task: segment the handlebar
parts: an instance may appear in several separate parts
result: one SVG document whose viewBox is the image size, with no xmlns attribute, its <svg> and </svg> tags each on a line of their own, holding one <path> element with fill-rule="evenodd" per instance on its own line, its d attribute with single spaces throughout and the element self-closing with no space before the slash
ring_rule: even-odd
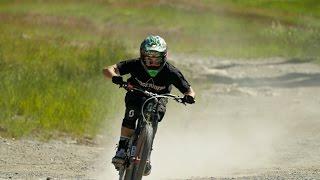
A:
<svg viewBox="0 0 320 180">
<path fill-rule="evenodd" d="M 167 93 L 169 94 L 158 94 L 147 91 L 133 86 L 128 83 L 123 81 L 120 85 L 120 88 L 123 88 L 127 90 L 127 91 L 134 92 L 134 91 L 139 92 L 149 97 L 157 98 L 156 97 L 170 98 L 174 100 L 179 103 L 181 103 L 185 105 L 186 105 L 186 103 L 183 98 L 173 94 Z"/>
</svg>

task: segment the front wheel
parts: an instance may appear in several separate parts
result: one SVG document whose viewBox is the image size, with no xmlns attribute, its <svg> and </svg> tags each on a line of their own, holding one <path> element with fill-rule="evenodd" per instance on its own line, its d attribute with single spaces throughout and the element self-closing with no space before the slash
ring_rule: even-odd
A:
<svg viewBox="0 0 320 180">
<path fill-rule="evenodd" d="M 141 147 L 139 153 L 137 157 L 141 159 L 140 160 L 135 169 L 135 176 L 134 180 L 141 180 L 144 173 L 147 162 L 149 158 L 152 146 L 153 136 L 153 130 L 152 126 L 147 124 L 142 130 L 140 134 L 140 136 L 138 140 L 139 141 L 141 142 Z"/>
</svg>

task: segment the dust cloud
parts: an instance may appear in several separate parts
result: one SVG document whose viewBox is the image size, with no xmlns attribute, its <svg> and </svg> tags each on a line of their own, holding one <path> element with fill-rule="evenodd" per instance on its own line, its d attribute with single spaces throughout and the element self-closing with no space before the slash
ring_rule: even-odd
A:
<svg viewBox="0 0 320 180">
<path fill-rule="evenodd" d="M 225 98 L 212 98 L 212 103 L 204 104 L 200 102 L 194 107 L 181 107 L 167 113 L 169 114 L 165 121 L 160 125 L 152 157 L 154 171 L 150 179 L 158 178 L 160 179 L 179 178 L 225 176 L 233 174 L 234 175 L 239 171 L 256 168 L 265 168 L 273 164 L 270 161 L 274 155 L 273 143 L 281 137 L 283 133 L 283 125 L 276 123 L 276 116 L 266 118 L 248 99 L 248 105 L 243 103 L 243 99 L 223 97 Z M 273 120 L 270 123 L 269 119 Z M 175 124 L 171 123 L 172 120 Z"/>
<path fill-rule="evenodd" d="M 319 124 L 320 110 L 320 99 L 317 95 L 320 89 L 320 68 L 309 63 L 298 64 L 277 60 L 273 62 L 268 61 L 250 62 L 227 62 L 233 64 L 220 66 L 221 61 L 213 62 L 213 66 L 227 68 L 223 76 L 214 74 L 207 75 L 205 80 L 200 80 L 192 84 L 197 93 L 197 104 L 185 106 L 172 102 L 168 104 L 166 116 L 160 124 L 156 136 L 151 159 L 153 169 L 151 175 L 143 179 L 183 179 L 213 177 L 234 177 L 254 174 L 277 168 L 288 168 L 292 167 L 305 168 L 319 165 L 320 155 L 317 150 L 320 146 Z M 117 179 L 117 175 L 111 164 L 107 163 L 109 168 L 101 170 L 103 178 L 112 179 Z M 118 138 L 107 147 L 108 151 L 101 160 L 110 161 L 115 152 L 114 147 Z M 115 131 L 114 137 L 118 137 L 119 131 Z"/>
<path fill-rule="evenodd" d="M 172 103 L 169 104 L 168 111 L 164 120 L 160 123 L 156 137 L 151 159 L 153 170 L 150 176 L 143 179 L 174 179 L 196 177 L 207 177 L 231 175 L 237 175 L 238 172 L 249 169 L 265 168 L 272 165 L 271 161 L 274 155 L 273 143 L 279 140 L 283 133 L 284 124 L 276 123 L 279 117 L 277 113 L 271 112 L 267 117 L 262 112 L 265 107 L 253 104 L 254 99 L 247 98 L 247 105 L 242 98 L 230 97 L 217 97 L 207 102 L 208 98 L 198 101 L 197 104 L 185 107 L 183 106 L 177 106 Z M 102 176 L 117 179 L 115 171 L 112 166 Z M 114 150 L 111 149 L 106 157 L 111 158 L 114 154 Z M 275 117 L 270 117 L 271 113 Z"/>
</svg>

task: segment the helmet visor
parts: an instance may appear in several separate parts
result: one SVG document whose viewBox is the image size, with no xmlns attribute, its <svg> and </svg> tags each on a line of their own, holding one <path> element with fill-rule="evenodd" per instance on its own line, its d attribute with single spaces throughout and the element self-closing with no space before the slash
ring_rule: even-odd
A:
<svg viewBox="0 0 320 180">
<path fill-rule="evenodd" d="M 162 66 L 164 61 L 164 59 L 162 53 L 154 51 L 150 51 L 152 52 L 145 53 L 145 55 L 144 55 L 142 60 L 144 65 L 149 69 L 156 69 Z"/>
<path fill-rule="evenodd" d="M 146 56 L 143 58 L 143 62 L 147 68 L 156 68 L 161 66 L 163 61 L 162 57 L 152 57 Z"/>
</svg>

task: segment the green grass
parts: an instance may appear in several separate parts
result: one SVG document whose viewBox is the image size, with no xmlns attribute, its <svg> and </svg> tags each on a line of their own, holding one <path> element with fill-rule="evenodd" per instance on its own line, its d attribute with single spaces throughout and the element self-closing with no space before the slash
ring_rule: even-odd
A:
<svg viewBox="0 0 320 180">
<path fill-rule="evenodd" d="M 320 59 L 320 3 L 316 0 L 299 1 L 295 0 L 286 1 L 264 0 L 250 1 L 228 0 L 205 0 L 195 1 L 183 0 L 159 2 L 155 0 L 148 1 L 126 0 L 119 1 L 83 0 L 71 0 L 67 1 L 57 0 L 39 1 L 27 0 L 23 1 L 13 0 L 2 0 L 0 4 L 0 74 L 1 81 L 0 92 L 0 134 L 15 137 L 27 136 L 37 134 L 51 136 L 52 132 L 65 133 L 75 136 L 94 136 L 102 126 L 115 112 L 121 97 L 111 84 L 104 79 L 101 73 L 103 66 L 114 63 L 132 55 L 138 55 L 138 47 L 142 39 L 151 34 L 159 34 L 166 39 L 169 49 L 169 53 L 184 53 L 210 55 L 217 57 L 250 58 L 279 56 L 288 58 L 313 59 Z"/>
<path fill-rule="evenodd" d="M 129 48 L 136 49 L 141 40 L 148 34 L 159 34 L 164 36 L 173 52 L 184 53 L 197 53 L 222 57 L 248 58 L 278 56 L 291 57 L 318 57 L 320 23 L 319 18 L 319 3 L 313 0 L 305 1 L 268 1 L 264 0 L 256 1 L 223 1 L 219 0 L 195 1 L 182 1 L 158 3 L 151 1 L 82 1 L 75 3 L 75 1 L 43 1 L 27 1 L 16 3 L 4 3 L 0 8 L 0 12 L 11 15 L 23 16 L 22 21 L 27 25 L 32 26 L 46 23 L 50 26 L 58 24 L 59 28 L 73 24 L 89 34 L 94 32 L 97 37 L 107 34 L 123 40 Z M 30 19 L 34 18 L 38 24 Z"/>
<path fill-rule="evenodd" d="M 115 114 L 118 107 L 120 96 L 111 83 L 104 79 L 102 73 L 102 69 L 105 65 L 112 64 L 121 59 L 125 58 L 128 54 L 123 46 L 119 43 L 104 39 L 99 42 L 88 45 L 75 44 L 67 40 L 62 36 L 51 37 L 46 37 L 27 35 L 13 28 L 1 28 L 0 32 L 2 35 L 0 39 L 0 75 L 1 81 L 0 92 L 1 96 L 0 103 L 0 121 L 1 133 L 7 136 L 16 137 L 27 136 L 33 134 L 41 134 L 41 136 L 51 136 L 52 132 L 66 133 L 70 135 L 78 137 L 84 135 L 92 137 L 101 130 L 100 127 L 104 124 L 106 119 L 110 119 L 114 113 Z"/>
<path fill-rule="evenodd" d="M 85 33 L 86 40 L 98 39 L 102 36 L 112 36 L 122 40 L 137 54 L 137 46 L 144 37 L 149 34 L 160 34 L 167 40 L 171 51 L 179 53 L 193 53 L 211 55 L 220 57 L 247 58 L 278 56 L 288 57 L 315 58 L 319 57 L 320 6 L 317 0 L 297 1 L 274 1 L 260 0 L 256 1 L 218 0 L 187 1 L 183 0 L 172 2 L 167 1 L 160 3 L 155 1 L 61 1 L 34 1 L 14 2 L 8 1 L 0 6 L 0 12 L 14 19 L 18 19 L 26 25 L 33 26 L 40 26 L 44 24 L 58 28 L 72 29 L 77 32 L 76 39 L 81 34 Z M 5 16 L 4 20 L 9 19 Z"/>
</svg>

